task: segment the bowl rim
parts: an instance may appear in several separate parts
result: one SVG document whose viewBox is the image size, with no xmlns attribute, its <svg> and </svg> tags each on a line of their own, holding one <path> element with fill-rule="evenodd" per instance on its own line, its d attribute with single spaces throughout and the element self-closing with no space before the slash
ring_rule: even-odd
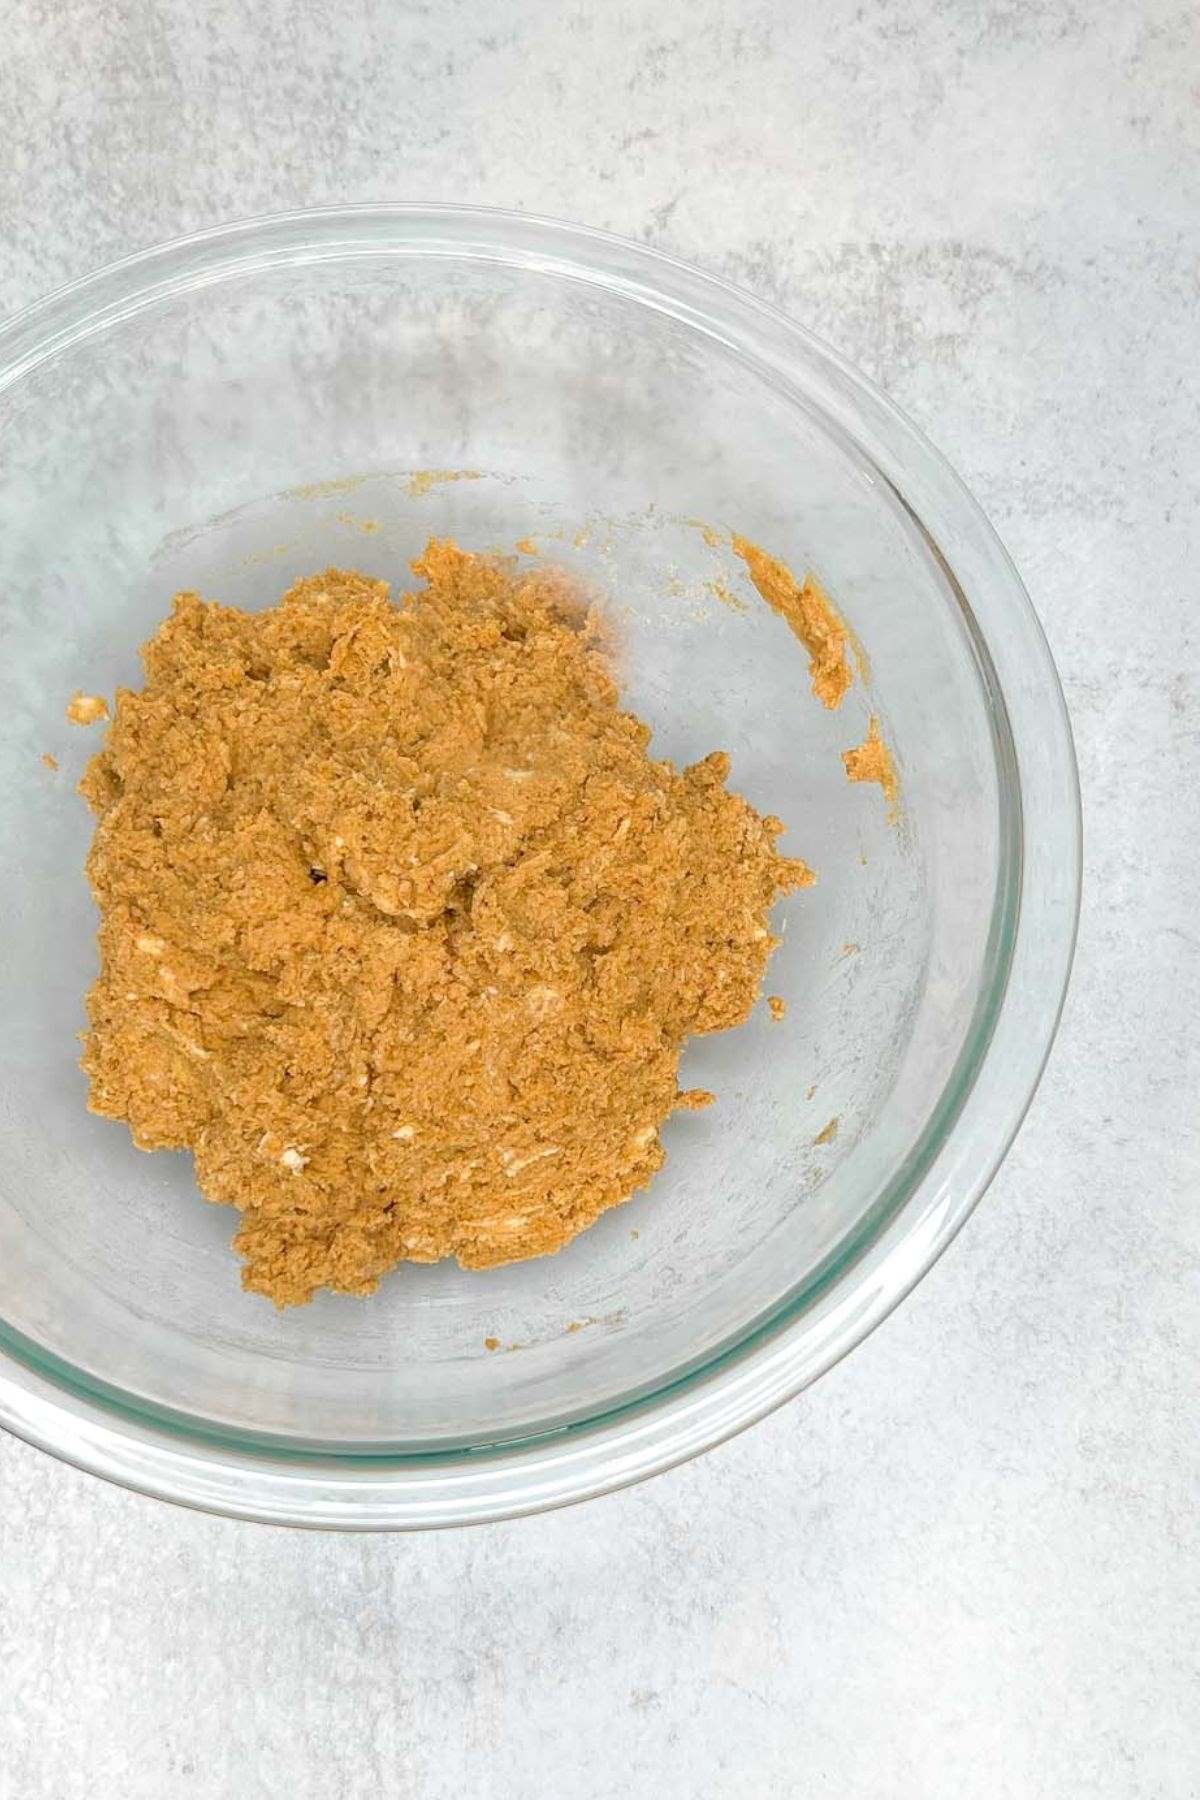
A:
<svg viewBox="0 0 1200 1800">
<path fill-rule="evenodd" d="M 626 1486 L 712 1447 L 758 1420 L 825 1373 L 885 1318 L 940 1256 L 978 1202 L 1019 1128 L 1045 1067 L 1065 998 L 1078 924 L 1081 880 L 1081 822 L 1078 776 L 1065 702 L 1048 644 L 1020 577 L 975 500 L 929 440 L 866 376 L 777 308 L 674 256 L 613 234 L 536 215 L 468 205 L 399 203 L 300 209 L 211 227 L 125 257 L 49 294 L 0 324 L 0 396 L 45 359 L 163 299 L 252 270 L 361 256 L 455 256 L 592 282 L 664 311 L 764 367 L 793 392 L 814 399 L 872 464 L 940 560 L 996 680 L 998 753 L 1011 750 L 1015 833 L 996 978 L 968 1037 L 974 1056 L 937 1132 L 928 1122 L 905 1194 L 796 1306 L 788 1298 L 693 1368 L 591 1420 L 484 1448 L 393 1454 L 295 1452 L 280 1439 L 254 1443 L 142 1405 L 88 1377 L 0 1323 L 0 1425 L 59 1458 L 135 1490 L 211 1512 L 275 1523 L 342 1529 L 405 1529 L 463 1524 L 540 1511 Z M 939 547 L 952 535 L 956 547 L 953 569 Z"/>
</svg>

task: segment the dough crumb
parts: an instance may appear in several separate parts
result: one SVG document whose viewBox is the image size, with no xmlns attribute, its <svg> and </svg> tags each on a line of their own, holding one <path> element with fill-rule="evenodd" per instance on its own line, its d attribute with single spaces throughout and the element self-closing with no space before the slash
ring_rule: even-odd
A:
<svg viewBox="0 0 1200 1800">
<path fill-rule="evenodd" d="M 45 767 L 53 771 L 58 771 L 60 765 L 57 758 L 51 753 L 47 752 L 42 754 L 41 760 Z"/>
<path fill-rule="evenodd" d="M 102 696 L 86 694 L 78 690 L 67 706 L 66 717 L 71 723 L 81 726 L 89 726 L 110 717 L 107 700 Z"/>
<path fill-rule="evenodd" d="M 839 1120 L 836 1114 L 812 1140 L 814 1146 L 822 1146 L 833 1142 L 839 1131 Z"/>
<path fill-rule="evenodd" d="M 489 1352 L 495 1352 L 501 1348 L 501 1339 L 495 1336 L 489 1336 L 484 1339 L 485 1349 Z"/>
<path fill-rule="evenodd" d="M 98 819 L 87 871 L 100 912 L 101 972 L 89 996 L 84 1061 L 94 1111 L 127 1122 L 140 1148 L 191 1149 L 204 1196 L 239 1209 L 244 1285 L 286 1307 L 325 1289 L 367 1295 L 397 1262 L 453 1258 L 474 1269 L 554 1252 L 649 1182 L 665 1160 L 660 1129 L 672 1112 L 709 1106 L 713 1094 L 677 1085 L 681 1053 L 690 1036 L 735 1027 L 751 1014 L 775 943 L 767 922 L 774 901 L 813 882 L 811 869 L 775 849 L 782 826 L 727 789 L 729 757 L 717 750 L 684 770 L 649 755 L 651 728 L 621 708 L 601 623 L 560 570 L 525 572 L 435 538 L 413 566 L 423 585 L 393 602 L 386 582 L 335 568 L 296 583 L 276 606 L 255 614 L 184 592 L 144 651 L 145 687 L 119 692 L 115 717 L 80 786 Z"/>
<path fill-rule="evenodd" d="M 889 815 L 894 820 L 897 810 L 899 785 L 891 753 L 881 737 L 878 718 L 873 715 L 869 718 L 868 736 L 861 745 L 842 753 L 848 779 L 855 782 L 874 782 L 880 785 L 889 809 Z"/>
<path fill-rule="evenodd" d="M 365 472 L 352 475 L 320 480 L 316 482 L 304 484 L 287 491 L 288 497 L 308 500 L 329 498 L 353 492 L 365 484 L 371 477 Z"/>
<path fill-rule="evenodd" d="M 787 1009 L 787 1002 L 781 995 L 769 995 L 768 1004 L 772 1020 L 779 1023 L 786 1017 Z"/>
<path fill-rule="evenodd" d="M 846 653 L 849 634 L 831 600 L 811 574 L 800 584 L 784 563 L 737 533 L 732 538 L 732 548 L 745 563 L 755 588 L 770 607 L 782 616 L 808 653 L 813 694 L 829 709 L 837 709 L 854 680 Z"/>
<path fill-rule="evenodd" d="M 724 577 L 718 576 L 705 581 L 705 587 L 719 602 L 730 610 L 740 614 L 744 614 L 750 611 L 746 603 L 731 587 Z"/>
<path fill-rule="evenodd" d="M 683 518 L 682 523 L 695 529 L 699 532 L 706 546 L 714 550 L 724 549 L 728 541 L 726 535 L 706 521 L 695 517 Z"/>
<path fill-rule="evenodd" d="M 406 491 L 410 497 L 423 497 L 440 485 L 482 479 L 482 472 L 468 469 L 426 469 L 413 471 L 407 477 L 405 483 Z"/>
</svg>

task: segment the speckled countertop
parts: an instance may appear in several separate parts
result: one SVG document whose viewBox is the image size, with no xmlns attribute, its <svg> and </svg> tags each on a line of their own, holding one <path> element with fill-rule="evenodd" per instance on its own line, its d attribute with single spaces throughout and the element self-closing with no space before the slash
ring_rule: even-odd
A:
<svg viewBox="0 0 1200 1800">
<path fill-rule="evenodd" d="M 222 218 L 298 204 L 366 198 L 476 199 L 574 217 L 667 246 L 781 303 L 875 375 L 951 455 L 1008 542 L 1047 626 L 1072 708 L 1086 791 L 1088 878 L 1077 977 L 1048 1077 L 1018 1144 L 976 1218 L 910 1302 L 814 1391 L 723 1450 L 640 1489 L 549 1518 L 415 1540 L 313 1537 L 188 1515 L 107 1487 L 0 1439 L 0 1793 L 4 1800 L 368 1800 L 627 1800 L 772 1800 L 827 1793 L 836 1800 L 1182 1800 L 1200 1793 L 1200 1427 L 1200 1174 L 1198 605 L 1200 418 L 1195 377 L 1200 237 L 1200 41 L 1191 0 L 865 0 L 575 4 L 573 0 L 311 0 L 37 0 L 7 9 L 0 73 L 0 308 L 11 309 L 123 252 Z"/>
</svg>

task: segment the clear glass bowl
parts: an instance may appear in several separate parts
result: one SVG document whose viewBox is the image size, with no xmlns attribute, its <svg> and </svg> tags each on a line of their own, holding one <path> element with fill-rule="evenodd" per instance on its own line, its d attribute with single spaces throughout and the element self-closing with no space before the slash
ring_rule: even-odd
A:
<svg viewBox="0 0 1200 1800">
<path fill-rule="evenodd" d="M 0 328 L 0 599 L 4 608 L 0 1108 L 0 1422 L 59 1456 L 143 1491 L 231 1514 L 296 1524 L 368 1528 L 453 1524 L 547 1507 L 628 1483 L 712 1445 L 800 1390 L 862 1338 L 931 1265 L 978 1198 L 1021 1120 L 1051 1042 L 1068 972 L 1079 894 L 1078 796 L 1069 729 L 1051 658 L 1020 582 L 973 500 L 917 431 L 857 373 L 778 312 L 685 265 L 613 237 L 520 216 L 455 208 L 378 207 L 289 215 L 204 233 L 118 264 L 46 300 Z M 502 548 L 525 536 L 603 587 L 622 628 L 628 700 L 654 725 L 657 752 L 684 760 L 727 747 L 736 788 L 789 822 L 784 847 L 816 865 L 820 885 L 780 907 L 787 931 L 767 981 L 791 1009 L 693 1047 L 683 1077 L 718 1091 L 715 1108 L 671 1122 L 663 1174 L 556 1258 L 483 1273 L 405 1266 L 368 1302 L 329 1295 L 286 1315 L 240 1290 L 231 1212 L 201 1202 L 187 1157 L 139 1154 L 124 1127 L 90 1116 L 76 1059 L 96 923 L 81 869 L 92 823 L 73 786 L 98 737 L 65 724 L 69 695 L 138 681 L 137 649 L 181 586 L 245 605 L 270 603 L 295 576 L 338 562 L 406 583 L 408 562 L 431 532 Z M 870 672 L 835 713 L 814 702 L 800 646 L 753 593 L 726 539 L 734 529 L 823 580 L 862 641 Z M 847 784 L 839 752 L 861 741 L 873 712 L 894 752 L 902 784 L 900 823 L 889 823 L 879 788 Z"/>
</svg>

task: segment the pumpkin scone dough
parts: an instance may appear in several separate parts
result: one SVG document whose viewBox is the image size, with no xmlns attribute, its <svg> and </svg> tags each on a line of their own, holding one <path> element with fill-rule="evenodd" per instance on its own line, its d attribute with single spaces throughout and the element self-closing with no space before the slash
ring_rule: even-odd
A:
<svg viewBox="0 0 1200 1800">
<path fill-rule="evenodd" d="M 307 1302 L 320 1287 L 367 1295 L 395 1263 L 452 1257 L 474 1269 L 553 1252 L 648 1182 L 665 1159 L 659 1131 L 672 1110 L 706 1104 L 713 1096 L 677 1087 L 684 1041 L 746 1020 L 774 946 L 767 915 L 776 898 L 813 880 L 806 865 L 776 852 L 782 825 L 725 788 L 730 760 L 719 751 L 684 771 L 649 756 L 650 728 L 622 708 L 596 624 L 560 573 L 514 574 L 509 564 L 434 539 L 413 568 L 426 585 L 393 603 L 386 582 L 334 569 L 297 583 L 275 607 L 254 614 L 183 593 L 144 651 L 145 687 L 119 692 L 114 718 L 81 786 L 98 819 L 87 871 L 100 912 L 101 973 L 91 991 L 84 1061 L 94 1111 L 127 1122 L 139 1147 L 191 1149 L 203 1194 L 240 1210 L 244 1284 L 283 1305 Z"/>
</svg>

